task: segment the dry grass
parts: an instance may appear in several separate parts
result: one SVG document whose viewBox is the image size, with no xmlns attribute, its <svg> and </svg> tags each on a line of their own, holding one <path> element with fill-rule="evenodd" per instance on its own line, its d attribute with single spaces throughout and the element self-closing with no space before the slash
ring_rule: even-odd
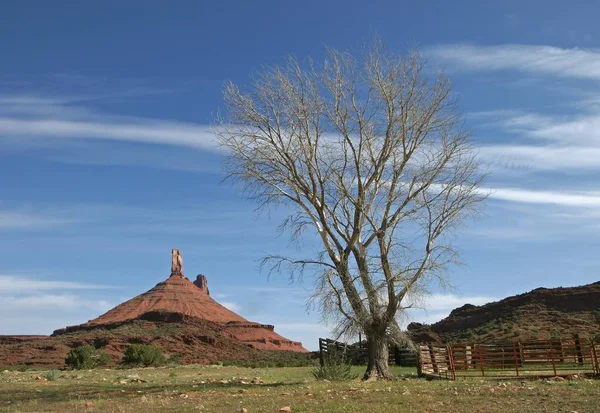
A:
<svg viewBox="0 0 600 413">
<path fill-rule="evenodd" d="M 310 368 L 258 368 L 182 366 L 178 367 L 63 372 L 54 381 L 44 381 L 42 371 L 14 372 L 0 373 L 0 412 L 144 412 L 234 412 L 243 407 L 250 412 L 277 412 L 281 406 L 290 406 L 293 412 L 514 412 L 597 412 L 600 405 L 600 381 L 586 379 L 567 381 L 501 381 L 470 379 L 453 382 L 441 381 L 428 381 L 415 377 L 412 369 L 395 369 L 395 373 L 404 377 L 392 382 L 365 383 L 358 380 L 340 383 L 318 382 L 313 379 Z M 359 374 L 364 369 L 356 367 Z"/>
</svg>

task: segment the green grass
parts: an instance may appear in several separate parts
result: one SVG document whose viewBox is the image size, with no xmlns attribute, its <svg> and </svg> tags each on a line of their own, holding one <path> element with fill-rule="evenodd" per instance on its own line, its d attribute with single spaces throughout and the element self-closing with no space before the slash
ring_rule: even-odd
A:
<svg viewBox="0 0 600 413">
<path fill-rule="evenodd" d="M 290 406 L 293 412 L 502 412 L 576 411 L 580 413 L 597 411 L 600 404 L 600 381 L 585 379 L 561 382 L 541 381 L 463 379 L 452 382 L 440 380 L 428 381 L 417 377 L 413 368 L 393 368 L 393 373 L 401 378 L 395 381 L 366 383 L 359 380 L 343 382 L 326 382 L 313 380 L 311 367 L 269 368 L 246 368 L 227 366 L 180 366 L 172 367 L 121 369 L 117 370 L 103 369 L 64 372 L 56 381 L 41 381 L 35 377 L 44 375 L 44 371 L 9 372 L 0 374 L 0 412 L 145 412 L 236 412 L 243 406 L 250 412 L 277 412 L 281 406 Z M 352 367 L 354 374 L 362 375 L 365 367 Z"/>
</svg>

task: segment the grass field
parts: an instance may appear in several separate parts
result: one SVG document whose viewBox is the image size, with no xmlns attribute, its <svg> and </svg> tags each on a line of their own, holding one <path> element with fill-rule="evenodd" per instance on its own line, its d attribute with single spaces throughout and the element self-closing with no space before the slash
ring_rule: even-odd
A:
<svg viewBox="0 0 600 413">
<path fill-rule="evenodd" d="M 559 381 L 546 380 L 512 381 L 465 379 L 452 382 L 439 380 L 433 381 L 417 378 L 414 369 L 394 368 L 394 373 L 401 378 L 395 381 L 366 383 L 359 380 L 344 382 L 318 382 L 313 379 L 310 368 L 259 368 L 181 366 L 177 367 L 48 372 L 40 371 L 5 371 L 0 374 L 0 412 L 143 412 L 235 412 L 244 407 L 249 412 L 278 412 L 281 407 L 289 406 L 293 412 L 532 412 L 600 412 L 600 380 L 583 379 Z M 355 367 L 357 374 L 363 373 L 364 367 Z"/>
</svg>

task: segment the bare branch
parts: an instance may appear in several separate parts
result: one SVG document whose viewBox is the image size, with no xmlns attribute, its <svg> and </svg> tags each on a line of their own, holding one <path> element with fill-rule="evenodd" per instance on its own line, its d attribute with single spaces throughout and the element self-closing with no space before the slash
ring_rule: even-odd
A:
<svg viewBox="0 0 600 413">
<path fill-rule="evenodd" d="M 227 84 L 224 93 L 229 115 L 214 128 L 220 142 L 229 154 L 225 167 L 229 178 L 240 185 L 245 195 L 256 202 L 259 208 L 282 206 L 290 213 L 280 226 L 281 231 L 290 233 L 292 241 L 308 236 L 316 236 L 323 248 L 316 257 L 301 259 L 269 255 L 262 262 L 270 272 L 287 272 L 293 280 L 307 273 L 314 276 L 316 289 L 311 302 L 317 303 L 325 318 L 334 319 L 338 332 L 362 331 L 375 342 L 394 329 L 396 337 L 403 338 L 396 319 L 407 307 L 405 298 L 418 293 L 425 280 L 442 277 L 448 267 L 458 261 L 458 254 L 450 242 L 452 231 L 476 213 L 484 197 L 479 189 L 483 179 L 456 102 L 452 100 L 449 81 L 440 74 L 432 79 L 426 75 L 425 64 L 417 51 L 404 57 L 390 53 L 378 42 L 360 58 L 328 48 L 328 57 L 320 68 L 310 61 L 304 66 L 291 57 L 285 66 L 270 68 L 256 76 L 248 90 L 243 92 L 234 84 Z"/>
</svg>

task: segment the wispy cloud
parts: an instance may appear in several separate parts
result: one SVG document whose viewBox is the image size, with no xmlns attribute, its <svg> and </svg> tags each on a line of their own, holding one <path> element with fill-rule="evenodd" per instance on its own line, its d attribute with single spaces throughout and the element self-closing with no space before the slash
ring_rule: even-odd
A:
<svg viewBox="0 0 600 413">
<path fill-rule="evenodd" d="M 222 305 L 226 308 L 234 312 L 239 312 L 241 309 L 240 305 L 234 302 L 227 301 L 223 301 L 219 303 Z"/>
<path fill-rule="evenodd" d="M 22 297 L 17 297 L 5 296 L 1 298 L 3 302 L 0 308 L 11 309 L 12 311 L 25 309 L 32 310 L 45 310 L 49 309 L 58 310 L 65 310 L 88 309 L 95 310 L 100 312 L 109 310 L 111 306 L 110 302 L 103 300 L 92 300 L 74 295 L 70 294 L 45 294 L 41 295 L 33 295 Z"/>
<path fill-rule="evenodd" d="M 6 295 L 4 291 L 0 290 L 0 314 L 10 314 L 10 316 L 0 317 L 0 334 L 49 334 L 56 329 L 71 325 L 83 323 L 105 312 L 115 304 L 106 300 L 73 294 L 57 293 L 39 293 L 34 290 L 24 294 L 16 294 Z"/>
<path fill-rule="evenodd" d="M 531 145 L 522 145 L 513 144 L 509 145 L 485 145 L 478 148 L 479 156 L 494 170 L 503 170 L 501 169 L 528 171 L 554 171 L 558 170 L 570 172 L 593 172 L 600 171 L 600 147 L 592 146 L 581 146 Z"/>
<path fill-rule="evenodd" d="M 486 46 L 471 44 L 443 44 L 424 49 L 425 54 L 445 63 L 454 69 L 474 71 L 491 70 L 515 70 L 530 73 L 582 79 L 600 80 L 600 51 L 591 49 L 563 48 L 541 45 L 510 44 Z"/>
<path fill-rule="evenodd" d="M 0 230 L 29 229 L 34 229 L 55 228 L 55 227 L 76 222 L 77 221 L 72 218 L 63 217 L 44 213 L 37 213 L 9 210 L 0 210 Z"/>
<path fill-rule="evenodd" d="M 405 317 L 401 321 L 401 325 L 405 327 L 410 322 L 418 322 L 430 324 L 439 321 L 448 316 L 453 309 L 460 307 L 466 304 L 480 305 L 499 300 L 495 297 L 482 295 L 467 295 L 463 296 L 455 294 L 434 293 L 423 297 L 421 301 L 415 303 L 416 308 L 408 310 Z"/>
<path fill-rule="evenodd" d="M 595 207 L 600 206 L 600 192 L 594 191 L 571 192 L 539 190 L 532 190 L 520 188 L 482 188 L 480 192 L 488 194 L 490 198 L 505 201 L 530 204 L 560 205 L 565 206 L 588 207 Z"/>
<path fill-rule="evenodd" d="M 312 351 L 318 350 L 318 338 L 331 337 L 331 328 L 322 323 L 314 322 L 299 321 L 287 320 L 287 322 L 283 320 L 272 320 L 268 322 L 275 324 L 275 331 L 283 336 L 295 341 L 301 341 L 304 347 Z"/>
<path fill-rule="evenodd" d="M 112 288 L 110 286 L 59 280 L 37 279 L 21 275 L 0 275 L 0 314 L 10 314 L 10 317 L 0 317 L 0 334 L 49 334 L 54 330 L 71 324 L 82 323 L 110 309 L 113 305 L 106 299 L 90 296 L 94 290 Z"/>
<path fill-rule="evenodd" d="M 50 280 L 35 279 L 27 276 L 11 275 L 0 275 L 0 293 L 29 293 L 37 291 L 64 290 L 81 290 L 100 289 L 111 288 L 110 286 L 94 284 L 88 284 L 68 281 Z"/>
<path fill-rule="evenodd" d="M 133 142 L 151 144 L 162 144 L 206 150 L 217 150 L 218 148 L 213 136 L 206 125 L 167 120 L 108 115 L 82 106 L 73 105 L 70 98 L 53 97 L 47 98 L 32 96 L 0 96 L 0 133 L 4 138 L 4 144 L 14 144 L 22 140 L 65 139 L 90 139 Z"/>
</svg>

